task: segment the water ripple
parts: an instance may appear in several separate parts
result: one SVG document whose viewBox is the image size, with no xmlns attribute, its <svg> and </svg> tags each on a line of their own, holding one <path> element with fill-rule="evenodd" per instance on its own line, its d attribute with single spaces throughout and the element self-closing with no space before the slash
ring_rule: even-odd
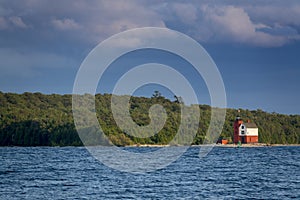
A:
<svg viewBox="0 0 300 200">
<path fill-rule="evenodd" d="M 300 147 L 243 148 L 214 148 L 206 158 L 198 159 L 199 147 L 192 147 L 178 160 L 166 168 L 151 173 L 135 175 L 116 171 L 103 165 L 93 158 L 84 148 L 72 147 L 57 148 L 43 147 L 28 148 L 12 147 L 0 148 L 0 199 L 117 199 L 121 198 L 128 199 L 245 199 L 281 199 L 300 198 L 300 174 L 299 170 Z M 129 147 L 128 151 L 141 152 L 153 151 L 153 149 Z"/>
</svg>

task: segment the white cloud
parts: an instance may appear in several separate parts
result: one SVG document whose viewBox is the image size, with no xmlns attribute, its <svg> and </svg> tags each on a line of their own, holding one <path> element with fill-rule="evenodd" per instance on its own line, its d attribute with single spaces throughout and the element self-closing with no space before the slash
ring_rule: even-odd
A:
<svg viewBox="0 0 300 200">
<path fill-rule="evenodd" d="M 134 28 L 151 26 L 160 27 L 166 27 L 163 21 L 158 14 L 136 1 L 99 1 L 97 5 L 93 5 L 98 9 L 92 11 L 93 14 L 87 17 L 89 21 L 86 21 L 86 31 L 88 31 L 87 35 L 89 35 L 92 40 L 98 42 L 114 34 L 130 29 Z"/>
<path fill-rule="evenodd" d="M 27 28 L 27 26 L 23 21 L 21 17 L 15 16 L 11 16 L 13 17 L 9 17 L 9 21 L 16 27 L 21 28 Z"/>
<path fill-rule="evenodd" d="M 252 22 L 249 16 L 244 9 L 232 6 L 224 6 L 224 7 L 213 9 L 207 9 L 207 17 L 208 21 L 212 22 L 210 27 L 214 33 L 218 33 L 218 39 L 220 40 L 224 39 L 235 42 L 255 45 L 262 46 L 280 46 L 287 42 L 287 39 L 281 36 L 276 36 L 268 34 L 264 32 L 258 30 L 267 26 L 263 24 L 256 24 Z"/>
<path fill-rule="evenodd" d="M 294 4 L 290 5 L 289 4 L 285 5 L 284 6 L 280 4 L 266 5 L 261 5 L 249 6 L 245 7 L 245 9 L 252 17 L 255 21 L 259 21 L 262 23 L 264 23 L 272 25 L 276 24 L 287 25 L 294 25 L 299 26 L 300 24 L 300 3 L 299 3 L 295 5 Z"/>
<path fill-rule="evenodd" d="M 168 29 L 158 28 L 140 28 L 138 29 L 133 30 L 135 31 L 130 31 L 123 33 L 120 35 L 115 35 L 112 40 L 109 40 L 105 45 L 105 49 L 113 48 L 113 51 L 116 47 L 119 50 L 123 48 L 131 48 L 131 49 L 143 47 L 150 47 L 156 44 L 155 42 L 159 43 L 162 41 L 166 41 L 171 38 L 174 40 L 178 38 L 178 35 L 172 31 L 168 31 Z M 160 34 L 158 34 L 158 31 L 161 31 Z"/>
<path fill-rule="evenodd" d="M 244 45 L 269 47 L 276 46 L 281 46 L 300 39 L 300 3 L 295 1 L 289 1 L 283 5 L 281 1 L 272 1 L 272 4 L 265 1 L 257 2 L 238 2 L 220 1 L 212 3 L 208 2 L 190 1 L 186 4 L 173 2 L 169 2 L 159 7 L 155 7 L 161 15 L 165 23 L 169 27 L 187 34 L 199 41 L 210 43 L 238 43 Z"/>
<path fill-rule="evenodd" d="M 197 18 L 197 12 L 196 5 L 188 4 L 178 3 L 174 3 L 173 6 L 173 8 L 176 14 L 181 20 L 182 21 L 186 23 L 194 23 Z"/>
<path fill-rule="evenodd" d="M 79 29 L 80 27 L 81 26 L 72 19 L 68 19 L 68 18 L 66 19 L 60 19 L 62 20 L 55 19 L 51 21 L 52 25 L 56 28 L 60 30 L 70 30 Z"/>
<path fill-rule="evenodd" d="M 63 1 L 55 10 L 45 4 L 42 5 L 35 1 L 33 5 L 27 4 L 28 7 L 34 7 L 34 13 L 31 13 L 32 16 L 39 16 L 41 20 L 34 20 L 38 23 L 34 27 L 44 27 L 45 22 L 48 22 L 55 31 L 64 31 L 65 37 L 71 38 L 89 43 L 96 44 L 101 41 L 112 35 L 129 29 L 148 26 L 165 27 L 164 22 L 156 12 L 150 9 L 149 9 L 139 2 L 133 1 L 96 1 L 92 2 L 73 0 L 75 1 Z M 51 5 L 52 2 L 48 1 Z M 52 31 L 51 28 L 48 32 Z M 66 31 L 67 30 L 73 30 L 71 31 Z M 68 9 L 64 8 L 68 7 Z"/>
<path fill-rule="evenodd" d="M 0 30 L 10 29 L 15 28 L 26 28 L 28 27 L 23 21 L 21 17 L 16 16 L 12 16 L 7 18 L 3 17 L 0 17 Z"/>
</svg>

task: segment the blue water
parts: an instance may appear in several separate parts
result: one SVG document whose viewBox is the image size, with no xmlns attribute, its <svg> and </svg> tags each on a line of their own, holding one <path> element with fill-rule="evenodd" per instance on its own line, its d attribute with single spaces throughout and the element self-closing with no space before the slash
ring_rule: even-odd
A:
<svg viewBox="0 0 300 200">
<path fill-rule="evenodd" d="M 5 147 L 0 149 L 0 199 L 117 199 L 121 198 L 130 199 L 241 199 L 249 198 L 253 199 L 281 199 L 300 198 L 300 147 L 271 147 L 249 148 L 227 148 L 217 147 L 206 157 L 202 159 L 198 158 L 199 147 L 191 147 L 180 159 L 163 169 L 145 174 L 133 174 L 116 171 L 105 166 L 92 157 L 85 148 L 71 147 L 58 148 L 44 147 L 27 148 Z M 135 151 L 144 151 L 144 148 L 136 148 Z"/>
</svg>

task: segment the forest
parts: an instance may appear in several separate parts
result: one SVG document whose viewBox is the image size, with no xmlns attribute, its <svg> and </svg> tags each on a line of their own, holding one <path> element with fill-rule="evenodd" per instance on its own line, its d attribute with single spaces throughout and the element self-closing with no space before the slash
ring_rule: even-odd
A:
<svg viewBox="0 0 300 200">
<path fill-rule="evenodd" d="M 72 95 L 47 94 L 26 92 L 22 94 L 8 93 L 0 92 L 0 146 L 83 146 L 74 124 L 72 109 Z M 146 125 L 150 123 L 149 112 L 150 107 L 155 104 L 159 104 L 163 106 L 167 115 L 166 122 L 161 130 L 153 136 L 146 138 L 141 138 L 132 136 L 121 130 L 117 126 L 110 108 L 111 102 L 111 94 L 97 94 L 95 97 L 96 115 L 104 133 L 112 143 L 118 146 L 152 144 L 168 144 L 173 138 L 179 128 L 181 111 L 179 98 L 175 96 L 173 100 L 168 99 L 155 92 L 151 98 L 141 97 L 131 97 L 129 110 L 131 118 L 137 125 L 142 126 Z M 239 109 L 227 109 L 225 123 L 220 137 L 225 138 L 232 142 L 233 128 L 233 122 L 238 114 L 244 120 L 250 120 L 256 123 L 259 129 L 259 142 L 271 144 L 300 144 L 300 115 L 289 115 L 265 112 L 260 109 L 255 110 Z M 193 144 L 202 144 L 204 140 L 210 121 L 211 111 L 211 107 L 207 105 L 195 105 L 200 107 L 200 117 L 198 130 L 196 135 L 193 140 Z"/>
</svg>

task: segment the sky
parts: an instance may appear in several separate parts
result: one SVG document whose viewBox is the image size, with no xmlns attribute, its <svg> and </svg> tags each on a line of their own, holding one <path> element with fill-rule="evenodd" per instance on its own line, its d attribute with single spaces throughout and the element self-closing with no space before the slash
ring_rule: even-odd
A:
<svg viewBox="0 0 300 200">
<path fill-rule="evenodd" d="M 98 44 L 114 34 L 134 28 L 149 27 L 158 27 L 167 28 L 184 33 L 201 44 L 213 59 L 222 75 L 227 95 L 227 104 L 229 108 L 240 108 L 253 110 L 260 109 L 270 112 L 289 114 L 300 114 L 300 94 L 299 90 L 300 80 L 300 2 L 296 0 L 270 0 L 234 1 L 230 0 L 218 1 L 211 0 L 207 1 L 149 1 L 145 0 L 133 1 L 107 1 L 64 0 L 55 2 L 49 0 L 30 0 L 18 1 L 0 0 L 0 91 L 21 93 L 28 92 L 71 94 L 76 74 L 82 62 L 93 48 Z M 188 65 L 183 61 L 163 52 L 151 51 L 135 52 L 127 58 L 122 58 L 112 66 L 112 70 L 106 73 L 106 79 L 99 83 L 98 91 L 102 93 L 109 93 L 115 79 L 120 76 L 126 67 L 151 61 L 153 57 L 165 64 L 177 66 L 183 73 L 193 74 Z M 198 93 L 200 103 L 209 104 L 210 100 L 204 82 L 191 75 L 190 79 Z M 152 96 L 154 87 L 145 86 L 136 91 L 136 95 Z M 166 89 L 161 89 L 163 95 L 171 96 Z"/>
</svg>

